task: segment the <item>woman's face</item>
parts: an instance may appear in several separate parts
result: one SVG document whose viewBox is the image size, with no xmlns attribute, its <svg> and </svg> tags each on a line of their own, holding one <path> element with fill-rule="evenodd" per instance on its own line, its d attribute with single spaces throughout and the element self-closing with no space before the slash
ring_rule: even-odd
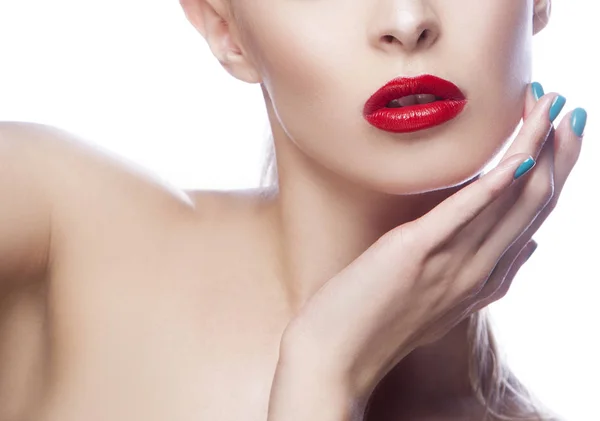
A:
<svg viewBox="0 0 600 421">
<path fill-rule="evenodd" d="M 272 122 L 281 127 L 273 133 L 308 157 L 310 161 L 350 180 L 386 193 L 409 194 L 454 186 L 475 176 L 489 163 L 509 139 L 522 117 L 526 85 L 530 80 L 533 0 L 233 0 L 243 47 L 261 78 Z M 393 133 L 377 129 L 363 118 L 363 108 L 367 99 L 389 80 L 401 76 L 415 76 L 431 74 L 451 81 L 461 89 L 467 100 L 467 105 L 459 116 L 436 127 L 409 133 Z"/>
</svg>

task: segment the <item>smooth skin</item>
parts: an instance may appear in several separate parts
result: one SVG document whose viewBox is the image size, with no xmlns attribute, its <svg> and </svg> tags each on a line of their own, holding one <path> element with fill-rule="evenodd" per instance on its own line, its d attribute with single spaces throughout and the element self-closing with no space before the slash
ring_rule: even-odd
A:
<svg viewBox="0 0 600 421">
<path fill-rule="evenodd" d="M 322 407 L 299 406 L 300 395 L 294 384 L 306 384 L 305 376 L 309 375 L 320 393 L 345 396 L 344 402 L 365 403 L 383 377 L 401 360 L 417 348 L 438 341 L 466 317 L 504 296 L 523 260 L 530 251 L 531 238 L 553 209 L 567 178 L 581 151 L 581 142 L 564 122 L 559 128 L 564 135 L 563 151 L 555 161 L 555 134 L 550 121 L 551 107 L 558 94 L 543 96 L 534 106 L 531 93 L 528 97 L 528 115 L 518 136 L 496 168 L 442 202 L 422 217 L 389 231 L 364 253 L 320 289 L 307 303 L 286 329 L 282 348 L 284 356 L 274 381 L 282 390 L 274 389 L 269 420 L 347 419 L 337 414 L 329 418 L 318 416 Z M 539 162 L 532 173 L 514 181 L 515 171 L 530 155 Z M 332 391 L 323 390 L 326 384 Z M 349 406 L 348 413 L 356 406 Z"/>
<path fill-rule="evenodd" d="M 279 153 L 280 193 L 254 190 L 239 192 L 184 191 L 166 185 L 138 167 L 91 147 L 60 130 L 31 125 L 2 123 L 0 130 L 5 165 L 0 166 L 3 204 L 0 324 L 0 421 L 133 420 L 277 420 L 304 415 L 303 420 L 344 419 L 350 407 L 359 414 L 365 392 L 408 349 L 426 342 L 401 360 L 379 384 L 367 421 L 420 421 L 479 420 L 482 410 L 468 389 L 466 323 L 455 324 L 463 314 L 474 311 L 448 299 L 433 307 L 429 294 L 436 285 L 447 288 L 450 277 L 436 280 L 434 273 L 447 266 L 468 291 L 476 273 L 459 271 L 455 257 L 430 248 L 440 239 L 430 235 L 443 207 L 452 214 L 463 206 L 480 213 L 443 247 L 476 269 L 490 268 L 510 241 L 523 234 L 499 260 L 487 284 L 490 297 L 470 297 L 468 304 L 480 306 L 506 292 L 518 268 L 512 261 L 552 210 L 581 149 L 581 140 L 569 128 L 572 112 L 568 112 L 537 155 L 549 122 L 535 110 L 526 65 L 516 67 L 514 58 L 500 57 L 502 68 L 519 69 L 519 78 L 493 72 L 469 88 L 472 110 L 465 109 L 464 119 L 422 134 L 417 143 L 373 132 L 354 114 L 361 100 L 401 67 L 403 54 L 425 54 L 429 47 L 452 52 L 439 65 L 462 51 L 474 60 L 501 44 L 506 49 L 544 26 L 549 4 L 540 1 L 532 29 L 531 4 L 514 2 L 505 22 L 496 22 L 496 8 L 507 1 L 471 2 L 481 29 L 474 45 L 444 35 L 453 21 L 435 20 L 456 10 L 417 9 L 422 2 L 387 2 L 412 7 L 402 15 L 422 19 L 440 35 L 421 45 L 415 21 L 385 19 L 393 15 L 383 8 L 372 18 L 370 44 L 357 43 L 356 23 L 343 19 L 336 7 L 317 17 L 338 16 L 334 21 L 355 31 L 327 31 L 340 54 L 301 48 L 288 52 L 289 73 L 276 73 L 277 67 L 262 67 L 269 76 L 264 90 L 275 99 L 267 104 Z M 419 321 L 413 306 L 402 307 L 416 319 L 406 325 L 384 313 L 401 334 L 394 343 L 378 329 L 385 300 L 353 300 L 367 317 L 354 326 L 345 321 L 337 326 L 328 305 L 341 304 L 329 291 L 348 295 L 365 292 L 356 275 L 366 272 L 388 290 L 398 274 L 410 285 L 396 285 L 396 296 L 409 294 L 436 309 L 440 319 Z M 537 157 L 537 165 L 513 186 L 502 187 L 499 200 L 507 199 L 509 210 L 491 211 L 490 182 L 494 174 L 472 180 L 519 122 L 524 108 L 532 117 L 512 154 Z M 210 3 L 190 0 L 186 13 L 199 25 L 205 22 L 211 47 L 236 78 L 252 80 L 257 74 L 245 55 L 226 50 L 239 40 L 221 27 L 213 8 L 201 14 L 193 7 Z M 305 340 L 299 346 L 325 353 L 353 337 L 353 352 L 329 368 L 309 370 L 316 362 L 285 345 L 298 343 L 298 331 L 315 335 L 314 318 L 322 315 L 329 343 Z M 314 23 L 314 9 L 330 2 L 260 2 L 302 7 L 304 14 L 280 14 L 282 27 L 300 48 L 307 31 L 290 32 L 284 17 Z M 330 109 L 346 93 L 348 106 L 335 109 L 341 113 L 322 122 L 316 103 L 301 95 L 321 91 L 324 109 Z M 397 255 L 403 247 L 398 231 L 417 247 L 414 262 Z M 370 335 L 384 353 L 371 354 L 351 326 Z M 457 71 L 470 68 L 462 60 L 456 70 L 441 74 L 464 85 L 473 77 Z M 347 63 L 363 63 L 357 52 L 376 54 L 378 66 L 348 68 Z M 283 39 L 266 32 L 268 25 L 257 25 L 274 50 L 284 46 Z M 370 2 L 353 2 L 346 17 L 360 17 Z M 476 253 L 470 235 L 493 240 Z M 405 43 L 377 43 L 383 33 L 392 33 Z M 327 81 L 318 62 L 341 71 Z M 537 103 L 541 111 L 556 94 L 551 93 Z M 514 26 L 514 33 L 496 31 L 496 27 Z M 427 170 L 409 172 L 405 162 Z M 273 16 L 257 8 L 255 18 Z M 427 191 L 413 198 L 401 192 Z M 412 274 L 399 273 L 401 266 L 413 269 Z M 223 14 L 222 2 L 211 1 Z M 352 54 L 341 54 L 345 44 Z M 283 118 L 276 119 L 275 105 Z"/>
<path fill-rule="evenodd" d="M 35 134 L 44 154 L 20 161 L 26 166 L 34 162 L 40 174 L 55 174 L 43 184 L 54 204 L 50 275 L 40 281 L 13 286 L 2 307 L 1 419 L 55 421 L 115 419 L 184 420 L 209 419 L 295 420 L 349 419 L 364 410 L 364 396 L 397 359 L 419 344 L 426 344 L 401 360 L 375 394 L 389 397 L 370 408 L 368 420 L 422 420 L 479 419 L 482 408 L 470 398 L 456 369 L 465 368 L 464 323 L 455 324 L 465 315 L 505 294 L 522 261 L 512 262 L 552 210 L 581 150 L 581 139 L 570 130 L 570 111 L 555 130 L 550 128 L 546 114 L 554 93 L 544 96 L 537 105 L 529 92 L 526 107 L 533 110 L 505 161 L 507 168 L 494 170 L 463 188 L 413 223 L 390 231 L 325 285 L 300 312 L 292 313 L 286 303 L 286 295 L 269 269 L 274 262 L 274 244 L 261 237 L 270 222 L 254 191 L 226 195 L 177 191 L 59 132 L 30 127 L 10 130 L 13 137 L 31 138 Z M 537 158 L 536 166 L 515 183 L 510 180 L 518 164 L 529 155 Z M 428 315 L 414 305 L 399 305 L 407 297 L 434 311 Z M 495 268 L 486 282 L 475 274 L 485 268 Z M 426 402 L 433 398 L 440 400 L 434 413 Z M 410 259 L 398 252 L 411 245 Z M 343 344 L 343 354 L 327 357 Z M 376 284 L 360 282 L 364 274 Z M 94 195 L 81 194 L 93 185 Z M 459 270 L 468 261 L 472 270 Z M 465 217 L 465 208 L 475 218 Z M 502 251 L 516 239 L 500 259 Z M 390 336 L 388 327 L 399 333 Z"/>
</svg>

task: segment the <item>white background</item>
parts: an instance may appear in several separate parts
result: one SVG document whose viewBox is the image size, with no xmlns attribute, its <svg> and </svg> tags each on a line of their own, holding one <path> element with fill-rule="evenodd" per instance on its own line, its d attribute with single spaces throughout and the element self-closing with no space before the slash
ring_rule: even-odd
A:
<svg viewBox="0 0 600 421">
<path fill-rule="evenodd" d="M 232 78 L 214 59 L 200 34 L 188 23 L 177 1 L 107 0 L 0 0 L 0 120 L 37 122 L 57 126 L 143 166 L 165 180 L 181 188 L 233 189 L 257 186 L 268 133 L 268 124 L 259 85 L 249 85 Z M 582 154 L 563 191 L 558 207 L 535 236 L 539 249 L 516 277 L 509 295 L 491 307 L 500 341 L 513 369 L 540 399 L 569 420 L 600 420 L 598 404 L 600 370 L 598 337 L 600 330 L 599 270 L 598 171 L 600 151 L 597 125 L 599 61 L 598 3 L 592 0 L 555 0 L 551 24 L 534 40 L 534 79 L 542 83 L 546 91 L 557 91 L 568 98 L 564 112 L 581 105 L 589 114 Z M 241 121 L 232 125 L 227 118 L 233 112 Z"/>
</svg>

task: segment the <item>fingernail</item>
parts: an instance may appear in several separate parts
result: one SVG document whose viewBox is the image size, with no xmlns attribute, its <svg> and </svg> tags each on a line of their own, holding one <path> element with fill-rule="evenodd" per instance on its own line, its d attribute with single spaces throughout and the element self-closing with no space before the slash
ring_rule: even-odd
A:
<svg viewBox="0 0 600 421">
<path fill-rule="evenodd" d="M 559 95 L 554 100 L 550 109 L 549 117 L 551 122 L 555 120 L 562 110 L 566 102 L 566 98 L 560 95 Z"/>
<path fill-rule="evenodd" d="M 540 99 L 544 94 L 544 92 L 543 88 L 541 84 L 537 82 L 533 82 L 531 85 L 532 90 L 536 101 Z"/>
<path fill-rule="evenodd" d="M 578 137 L 582 137 L 586 125 L 587 119 L 587 113 L 585 109 L 581 108 L 577 108 L 572 112 L 571 119 L 571 127 L 574 132 Z"/>
<path fill-rule="evenodd" d="M 529 171 L 535 165 L 536 161 L 532 158 L 531 157 L 527 159 L 519 166 L 514 175 L 514 180 L 518 179 L 520 177 Z"/>
</svg>

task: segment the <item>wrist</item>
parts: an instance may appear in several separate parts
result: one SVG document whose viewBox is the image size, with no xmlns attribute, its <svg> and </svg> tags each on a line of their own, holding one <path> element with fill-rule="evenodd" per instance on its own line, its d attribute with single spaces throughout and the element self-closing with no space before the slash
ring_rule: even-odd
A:
<svg viewBox="0 0 600 421">
<path fill-rule="evenodd" d="M 349 388 L 335 377 L 328 376 L 321 372 L 315 370 L 310 366 L 298 362 L 292 364 L 278 365 L 275 373 L 270 396 L 267 421 L 362 421 L 367 404 L 356 398 L 349 392 Z"/>
<path fill-rule="evenodd" d="M 352 385 L 344 371 L 340 370 L 323 358 L 318 358 L 312 347 L 301 346 L 298 342 L 288 342 L 280 347 L 280 354 L 273 382 L 269 407 L 269 416 L 268 421 L 362 421 L 367 402 L 355 394 Z"/>
<path fill-rule="evenodd" d="M 317 337 L 312 329 L 299 327 L 298 322 L 292 329 L 288 329 L 282 337 L 279 356 L 279 367 L 295 377 L 310 376 L 330 385 L 330 386 L 344 391 L 345 395 L 357 401 L 367 401 L 378 382 L 377 378 L 378 372 L 369 358 L 362 358 L 351 350 L 349 346 L 341 346 L 335 343 L 331 337 L 327 338 Z"/>
</svg>

